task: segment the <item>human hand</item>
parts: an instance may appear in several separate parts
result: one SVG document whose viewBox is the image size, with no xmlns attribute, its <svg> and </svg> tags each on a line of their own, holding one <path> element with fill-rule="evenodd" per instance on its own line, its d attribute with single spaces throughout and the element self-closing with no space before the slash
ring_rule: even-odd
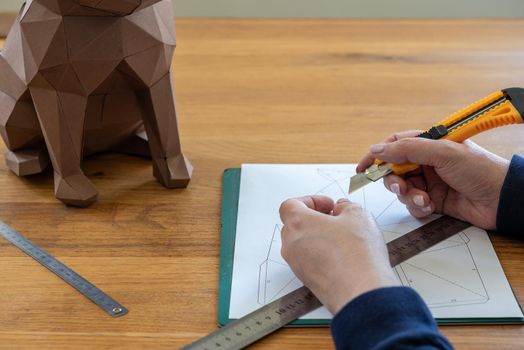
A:
<svg viewBox="0 0 524 350">
<path fill-rule="evenodd" d="M 435 212 L 449 215 L 485 229 L 495 229 L 497 211 L 501 189 L 509 166 L 509 161 L 489 152 L 468 140 L 462 143 L 458 143 L 447 140 L 432 140 L 414 137 L 423 131 L 407 131 L 392 135 L 381 143 L 370 147 L 370 152 L 358 163 L 357 172 L 361 172 L 371 165 L 376 158 L 386 162 L 399 164 L 408 162 L 422 165 L 420 169 L 402 176 L 390 175 L 384 178 L 384 184 L 389 190 L 398 195 L 399 200 L 404 203 L 412 215 L 419 218 L 425 217 Z"/>
<path fill-rule="evenodd" d="M 359 295 L 377 288 L 398 285 L 399 283 L 391 267 L 384 239 L 371 214 L 358 205 L 347 200 L 339 200 L 336 204 L 327 196 L 309 196 L 300 198 L 287 200 L 280 206 L 280 215 L 283 222 L 281 254 L 296 275 L 334 315 L 345 305 Z"/>
</svg>

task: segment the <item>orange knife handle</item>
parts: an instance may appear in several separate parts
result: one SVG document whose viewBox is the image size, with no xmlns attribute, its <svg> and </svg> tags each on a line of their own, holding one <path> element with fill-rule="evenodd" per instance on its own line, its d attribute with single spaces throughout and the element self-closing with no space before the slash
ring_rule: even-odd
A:
<svg viewBox="0 0 524 350">
<path fill-rule="evenodd" d="M 419 165 L 411 163 L 405 163 L 403 164 L 390 164 L 389 166 L 395 175 L 402 175 L 415 170 L 419 168 Z M 375 164 L 379 165 L 385 162 L 382 161 L 377 159 L 376 161 L 375 159 Z"/>
<path fill-rule="evenodd" d="M 487 130 L 506 125 L 524 123 L 521 115 L 508 99 L 492 109 L 487 111 L 480 116 L 466 123 L 442 138 L 457 142 L 461 142 Z"/>
<path fill-rule="evenodd" d="M 472 114 L 480 110 L 486 106 L 499 100 L 505 97 L 504 91 L 497 91 L 481 99 L 476 101 L 465 107 L 459 110 L 445 118 L 435 125 L 442 125 L 448 127 L 453 124 L 463 119 L 467 116 Z"/>
<path fill-rule="evenodd" d="M 405 163 L 403 164 L 391 164 L 390 167 L 395 175 L 402 175 L 415 170 L 419 168 L 419 165 L 411 163 Z"/>
<path fill-rule="evenodd" d="M 490 129 L 507 125 L 524 123 L 524 89 L 520 88 L 511 88 L 502 91 L 498 91 L 460 110 L 436 124 L 436 126 L 443 126 L 447 128 L 458 122 L 465 119 L 476 112 L 481 110 L 487 106 L 505 98 L 506 100 L 467 122 L 462 125 L 455 127 L 447 134 L 441 138 L 460 143 L 478 134 Z M 390 167 L 395 174 L 402 175 L 417 169 L 420 166 L 410 163 L 404 164 L 391 164 Z M 374 161 L 378 165 L 384 163 L 378 159 Z"/>
</svg>

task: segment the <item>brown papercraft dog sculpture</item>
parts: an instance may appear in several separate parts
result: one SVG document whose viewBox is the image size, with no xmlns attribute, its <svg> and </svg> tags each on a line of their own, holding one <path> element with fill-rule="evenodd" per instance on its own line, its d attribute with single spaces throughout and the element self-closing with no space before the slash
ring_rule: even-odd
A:
<svg viewBox="0 0 524 350">
<path fill-rule="evenodd" d="M 64 203 L 76 206 L 87 206 L 97 200 L 98 192 L 80 168 L 84 156 L 108 150 L 112 150 L 152 157 L 154 175 L 160 183 L 169 188 L 187 186 L 193 169 L 181 151 L 170 69 L 175 46 L 173 15 L 171 0 L 27 0 L 6 40 L 5 46 L 0 55 L 0 132 L 9 150 L 6 154 L 7 165 L 16 175 L 23 176 L 39 173 L 47 166 L 50 158 L 54 171 L 55 196 Z"/>
</svg>

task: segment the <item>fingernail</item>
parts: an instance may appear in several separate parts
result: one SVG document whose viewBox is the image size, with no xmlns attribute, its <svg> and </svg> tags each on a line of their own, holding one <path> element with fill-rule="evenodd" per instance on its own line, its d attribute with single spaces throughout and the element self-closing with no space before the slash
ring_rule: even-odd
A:
<svg viewBox="0 0 524 350">
<path fill-rule="evenodd" d="M 383 144 L 375 144 L 370 147 L 370 152 L 373 153 L 380 153 L 384 151 L 385 147 L 385 145 Z"/>
<path fill-rule="evenodd" d="M 393 183 L 392 185 L 391 183 L 390 189 L 392 192 L 398 195 L 400 195 L 400 187 L 398 183 Z"/>
<path fill-rule="evenodd" d="M 338 199 L 337 203 L 342 203 L 349 202 L 349 200 L 345 198 L 340 198 L 342 199 Z"/>
<path fill-rule="evenodd" d="M 414 204 L 420 207 L 423 207 L 424 205 L 424 199 L 422 195 L 415 195 L 413 198 L 413 200 Z"/>
<path fill-rule="evenodd" d="M 427 213 L 432 212 L 432 209 L 430 204 L 429 206 L 427 206 L 423 208 L 422 207 L 422 211 Z"/>
</svg>

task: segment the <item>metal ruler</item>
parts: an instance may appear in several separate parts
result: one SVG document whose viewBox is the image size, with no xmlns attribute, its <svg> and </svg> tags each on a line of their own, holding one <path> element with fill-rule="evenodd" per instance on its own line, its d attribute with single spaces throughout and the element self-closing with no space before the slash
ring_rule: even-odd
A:
<svg viewBox="0 0 524 350">
<path fill-rule="evenodd" d="M 128 313 L 128 310 L 94 285 L 46 252 L 14 230 L 6 224 L 0 221 L 0 235 L 58 276 L 77 290 L 113 317 L 119 317 Z"/>
<path fill-rule="evenodd" d="M 241 349 L 276 331 L 291 322 L 320 307 L 321 303 L 307 287 L 302 287 L 231 323 L 226 326 L 195 342 L 186 346 L 181 350 L 226 350 Z M 471 226 L 471 224 L 447 216 L 443 216 L 388 243 L 387 247 L 392 268 L 423 251 Z"/>
</svg>

